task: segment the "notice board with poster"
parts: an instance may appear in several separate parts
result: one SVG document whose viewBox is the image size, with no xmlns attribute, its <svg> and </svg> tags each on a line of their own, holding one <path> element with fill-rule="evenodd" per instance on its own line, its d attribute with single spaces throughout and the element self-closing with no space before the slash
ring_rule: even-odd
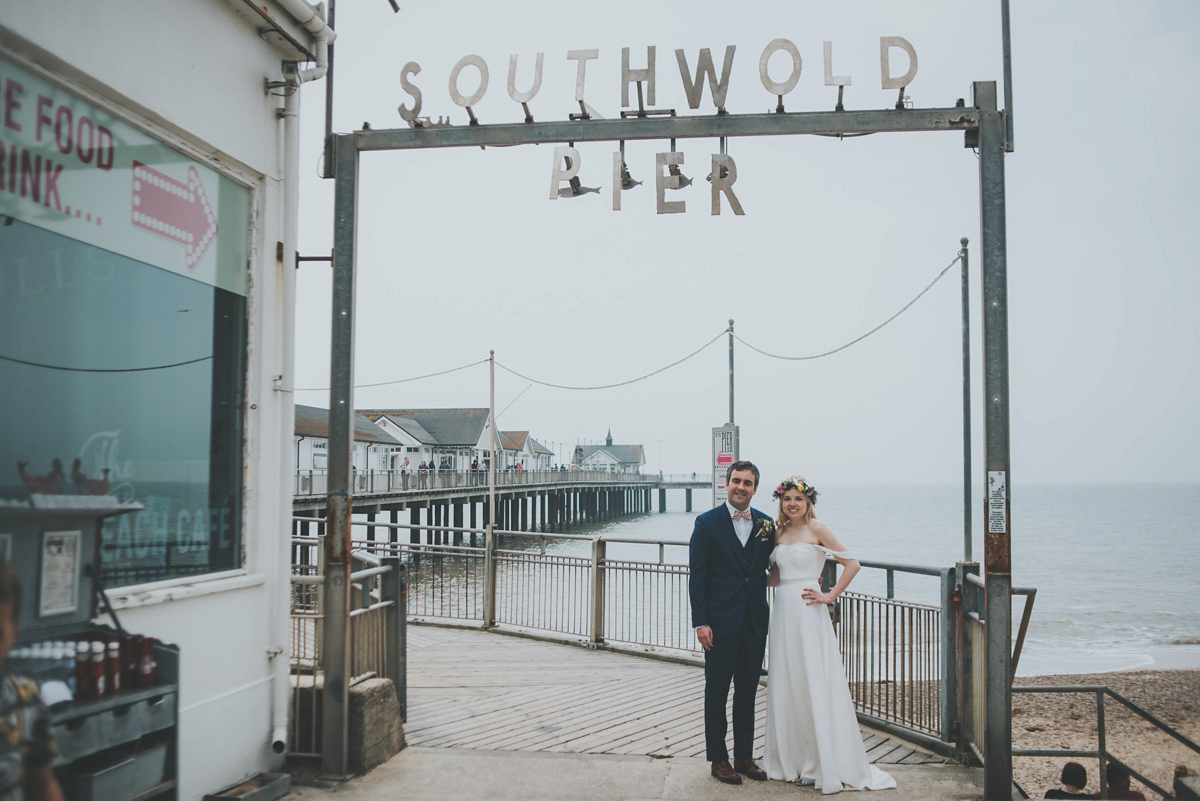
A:
<svg viewBox="0 0 1200 801">
<path fill-rule="evenodd" d="M 714 427 L 712 431 L 713 437 L 712 465 L 713 507 L 718 506 L 726 501 L 726 476 L 729 466 L 739 458 L 739 430 L 738 426 L 731 424 L 719 427 Z"/>
</svg>

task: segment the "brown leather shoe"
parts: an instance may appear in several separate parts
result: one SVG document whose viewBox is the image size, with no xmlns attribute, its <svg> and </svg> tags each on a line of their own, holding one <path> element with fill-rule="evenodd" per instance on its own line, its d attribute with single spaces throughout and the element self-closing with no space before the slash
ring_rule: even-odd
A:
<svg viewBox="0 0 1200 801">
<path fill-rule="evenodd" d="M 724 783 L 736 785 L 742 784 L 742 779 L 727 760 L 713 762 L 711 765 L 711 775 Z"/>
<path fill-rule="evenodd" d="M 734 759 L 734 765 L 735 771 L 753 780 L 760 781 L 765 781 L 768 777 L 764 770 L 755 764 L 752 759 Z"/>
</svg>

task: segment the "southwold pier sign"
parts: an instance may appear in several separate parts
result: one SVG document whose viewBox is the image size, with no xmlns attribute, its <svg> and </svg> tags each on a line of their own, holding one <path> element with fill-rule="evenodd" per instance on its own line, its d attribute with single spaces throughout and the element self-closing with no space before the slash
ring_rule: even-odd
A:
<svg viewBox="0 0 1200 801">
<path fill-rule="evenodd" d="M 709 48 L 700 49 L 694 72 L 683 49 L 676 49 L 675 54 L 683 89 L 691 110 L 700 108 L 706 82 L 718 115 L 723 115 L 736 46 L 727 46 L 719 78 Z M 759 56 L 759 76 L 765 90 L 778 99 L 777 112 L 785 110 L 783 98 L 797 86 L 804 62 L 795 43 L 781 37 L 768 43 Z M 484 97 L 489 85 L 489 68 L 484 58 L 474 54 L 462 57 L 449 72 L 448 89 L 453 103 L 467 110 L 472 125 L 478 125 L 473 109 Z M 903 92 L 916 75 L 918 64 L 916 51 L 906 39 L 898 36 L 880 36 L 880 72 L 882 89 L 900 89 L 899 107 L 903 106 Z M 630 85 L 637 84 L 638 112 L 622 112 L 622 116 L 642 117 L 674 112 L 643 108 L 643 100 L 652 107 L 656 100 L 656 47 L 647 47 L 645 67 L 635 69 L 630 66 L 630 48 L 622 48 L 621 107 L 631 107 Z M 685 154 L 673 150 L 655 154 L 655 178 L 658 214 L 681 213 L 686 210 L 685 201 L 667 201 L 666 189 L 680 189 L 684 184 L 680 170 Z M 551 176 L 550 200 L 594 190 L 583 188 L 578 177 L 583 161 L 580 152 L 573 146 L 556 147 Z M 735 215 L 745 214 L 732 186 L 737 180 L 736 163 L 727 153 L 713 153 L 709 178 L 711 185 L 711 215 L 720 215 L 722 194 Z M 535 59 L 533 81 L 526 91 L 517 90 L 518 54 L 510 55 L 507 85 L 508 96 L 523 108 L 526 122 L 533 122 L 528 103 L 539 93 L 542 84 L 544 53 L 539 52 Z M 422 72 L 419 64 L 409 61 L 401 71 L 401 86 L 412 97 L 412 106 L 399 105 L 399 114 L 412 128 L 431 125 L 429 119 L 421 116 L 424 95 L 409 78 Z M 588 62 L 600 58 L 598 49 L 568 51 L 566 60 L 576 62 L 575 100 L 582 110 L 577 119 L 586 120 L 600 117 L 584 98 Z M 613 152 L 612 193 L 613 211 L 620 211 L 620 189 L 629 182 L 623 151 Z M 839 87 L 839 111 L 844 87 L 852 84 L 850 75 L 834 75 L 832 42 L 824 42 L 824 85 Z M 779 52 L 791 63 L 783 81 L 773 80 L 768 71 L 769 60 Z M 907 54 L 908 70 L 898 77 L 892 74 L 891 51 L 898 48 Z M 460 89 L 460 76 L 470 66 L 478 73 L 478 84 L 469 95 Z"/>
<path fill-rule="evenodd" d="M 621 113 L 621 119 L 600 119 L 582 101 L 587 64 L 593 51 L 573 52 L 577 73 L 576 97 L 583 113 L 565 120 L 533 121 L 526 105 L 540 87 L 540 68 L 529 90 L 520 93 L 515 87 L 516 59 L 510 60 L 509 96 L 527 108 L 524 122 L 481 124 L 470 110 L 487 89 L 486 63 L 474 55 L 465 57 L 450 74 L 450 95 L 472 115 L 472 125 L 431 124 L 420 116 L 420 94 L 407 78 L 420 72 L 416 64 L 405 67 L 406 88 L 415 101 L 411 110 L 401 106 L 408 128 L 359 130 L 327 135 L 326 173 L 334 182 L 327 548 L 336 558 L 351 551 L 354 342 L 358 207 L 362 152 L 543 144 L 569 147 L 556 155 L 556 162 L 571 157 L 573 143 L 786 136 L 853 136 L 878 133 L 945 132 L 961 135 L 960 146 L 974 149 L 979 177 L 980 237 L 982 296 L 985 468 L 990 479 L 1010 485 L 1007 305 L 1004 156 L 1011 148 L 1011 109 L 1000 109 L 995 81 L 972 82 L 971 98 L 947 107 L 912 108 L 904 102 L 904 88 L 916 73 L 916 53 L 895 38 L 881 38 L 882 86 L 901 89 L 896 109 L 844 109 L 786 112 L 781 100 L 799 78 L 801 62 L 795 48 L 782 39 L 767 45 L 759 61 L 764 88 L 781 99 L 775 111 L 755 114 L 722 113 L 734 48 L 728 48 L 720 77 L 703 50 L 694 73 L 682 58 L 680 73 L 691 108 L 698 108 L 704 84 L 708 83 L 717 113 L 674 116 L 673 111 L 637 109 Z M 973 607 L 958 663 L 953 649 L 943 649 L 939 674 L 943 683 L 941 717 L 945 732 L 957 734 L 959 748 L 977 753 L 984 763 L 984 799 L 1009 801 L 1012 785 L 1011 699 L 1012 585 L 1008 504 L 1001 498 L 991 505 L 984 541 L 984 582 L 969 571 L 960 580 Z M 326 637 L 326 742 L 335 742 L 344 729 L 349 650 L 347 637 Z M 348 565 L 344 559 L 326 558 L 326 599 L 340 610 L 349 609 Z M 653 90 L 653 50 L 648 50 L 645 72 L 622 65 L 623 103 L 631 85 Z M 720 194 L 732 199 L 733 170 L 721 176 L 722 161 L 716 162 L 713 185 L 714 214 L 720 214 Z M 763 65 L 774 53 L 791 55 L 792 67 L 785 81 L 772 81 Z M 909 67 L 905 76 L 892 77 L 887 52 L 896 48 L 908 51 Z M 479 71 L 479 85 L 468 98 L 461 95 L 458 78 L 468 65 Z M 684 210 L 665 208 L 661 192 L 668 187 L 670 161 L 659 156 L 660 213 Z M 556 163 L 553 197 L 562 196 L 562 177 L 578 163 L 578 153 L 566 169 Z M 337 763 L 335 749 L 326 749 L 328 773 L 344 773 L 344 752 Z M 827 44 L 825 74 L 828 85 L 848 86 L 833 75 L 831 47 Z M 1004 11 L 1007 68 L 1007 0 L 1002 0 Z"/>
</svg>

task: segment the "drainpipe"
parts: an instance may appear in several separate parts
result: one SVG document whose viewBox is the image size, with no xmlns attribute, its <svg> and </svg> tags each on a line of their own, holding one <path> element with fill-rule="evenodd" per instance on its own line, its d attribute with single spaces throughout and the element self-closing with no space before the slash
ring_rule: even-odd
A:
<svg viewBox="0 0 1200 801">
<path fill-rule="evenodd" d="M 337 34 L 325 22 L 323 4 L 315 8 L 303 0 L 278 0 L 283 9 L 312 34 L 316 41 L 316 66 L 305 70 L 284 70 L 283 107 L 276 111 L 282 126 L 283 241 L 277 251 L 277 270 L 280 275 L 280 356 L 281 374 L 276 383 L 278 388 L 290 392 L 294 389 L 296 264 L 291 255 L 298 252 L 299 170 L 299 84 L 323 78 L 329 70 L 329 46 Z M 273 661 L 272 727 L 270 735 L 271 750 L 280 756 L 287 751 L 288 723 L 291 695 L 289 662 L 290 646 L 290 627 L 276 617 L 273 644 L 270 649 Z M 294 395 L 282 404 L 279 424 L 282 441 L 286 442 L 294 436 Z M 288 521 L 284 552 L 285 563 L 290 563 L 290 535 L 292 511 L 289 493 L 281 493 L 281 520 Z M 277 583 L 275 609 L 288 609 L 290 604 L 290 567 Z"/>
<path fill-rule="evenodd" d="M 289 15 L 314 35 L 316 46 L 316 66 L 299 72 L 298 79 L 300 83 L 321 79 L 327 74 L 329 67 L 329 47 L 336 37 L 336 32 L 325 22 L 325 5 L 321 3 L 314 7 L 304 0 L 278 0 L 279 4 Z"/>
</svg>

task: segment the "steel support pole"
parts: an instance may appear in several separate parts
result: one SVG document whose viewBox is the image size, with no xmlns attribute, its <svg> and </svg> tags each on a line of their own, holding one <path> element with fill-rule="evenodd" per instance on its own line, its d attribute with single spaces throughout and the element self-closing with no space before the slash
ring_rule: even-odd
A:
<svg viewBox="0 0 1200 801">
<path fill-rule="evenodd" d="M 596 538 L 592 544 L 592 549 L 590 570 L 591 574 L 591 621 L 589 641 L 595 646 L 603 643 L 605 635 L 605 607 L 606 585 L 605 567 L 606 553 L 606 541 L 602 538 Z"/>
<path fill-rule="evenodd" d="M 941 715 L 941 737 L 943 741 L 959 743 L 962 726 L 958 713 L 959 683 L 958 666 L 962 644 L 958 637 L 959 609 L 962 597 L 956 592 L 956 583 L 961 580 L 954 569 L 942 569 L 940 577 L 940 600 L 941 614 L 940 619 L 941 661 L 939 667 L 942 683 L 940 711 Z"/>
<path fill-rule="evenodd" d="M 729 323 L 729 425 L 733 426 L 735 421 L 734 412 L 734 388 L 735 384 L 734 375 L 734 320 L 730 318 Z"/>
<path fill-rule="evenodd" d="M 970 325 L 969 266 L 968 238 L 964 237 L 960 239 L 961 275 L 962 352 L 963 387 L 963 449 L 964 465 L 963 469 L 964 517 L 964 562 L 972 562 L 973 518 L 972 498 L 971 415 Z"/>
<path fill-rule="evenodd" d="M 392 679 L 403 718 L 406 712 L 406 568 L 397 557 L 384 557 L 382 564 L 390 568 L 380 579 L 381 602 L 392 604 L 385 608 L 384 645 L 385 678 Z"/>
<path fill-rule="evenodd" d="M 348 774 L 348 681 L 350 670 L 349 630 L 351 546 L 353 412 L 355 261 L 359 154 L 352 141 L 343 136 L 334 136 L 335 198 L 331 341 L 331 385 L 329 423 L 329 462 L 324 577 L 325 619 L 322 751 L 322 772 L 333 777 Z"/>
<path fill-rule="evenodd" d="M 988 503 L 985 523 L 986 717 L 984 745 L 985 797 L 988 801 L 1010 801 L 1012 794 L 1011 685 L 1011 583 L 1009 493 L 1011 489 L 1007 329 L 1006 237 L 1004 163 L 1005 125 L 1003 113 L 997 109 L 996 82 L 974 82 L 974 103 L 981 116 L 978 141 L 980 178 L 985 398 L 984 410 Z"/>
<path fill-rule="evenodd" d="M 486 530 L 485 537 L 485 587 L 483 601 L 483 628 L 496 626 L 496 578 L 497 574 L 496 553 L 497 545 L 495 529 L 497 520 L 495 488 L 499 454 L 499 439 L 495 411 L 494 350 L 489 350 L 489 419 L 491 434 L 488 482 L 488 493 Z"/>
</svg>

